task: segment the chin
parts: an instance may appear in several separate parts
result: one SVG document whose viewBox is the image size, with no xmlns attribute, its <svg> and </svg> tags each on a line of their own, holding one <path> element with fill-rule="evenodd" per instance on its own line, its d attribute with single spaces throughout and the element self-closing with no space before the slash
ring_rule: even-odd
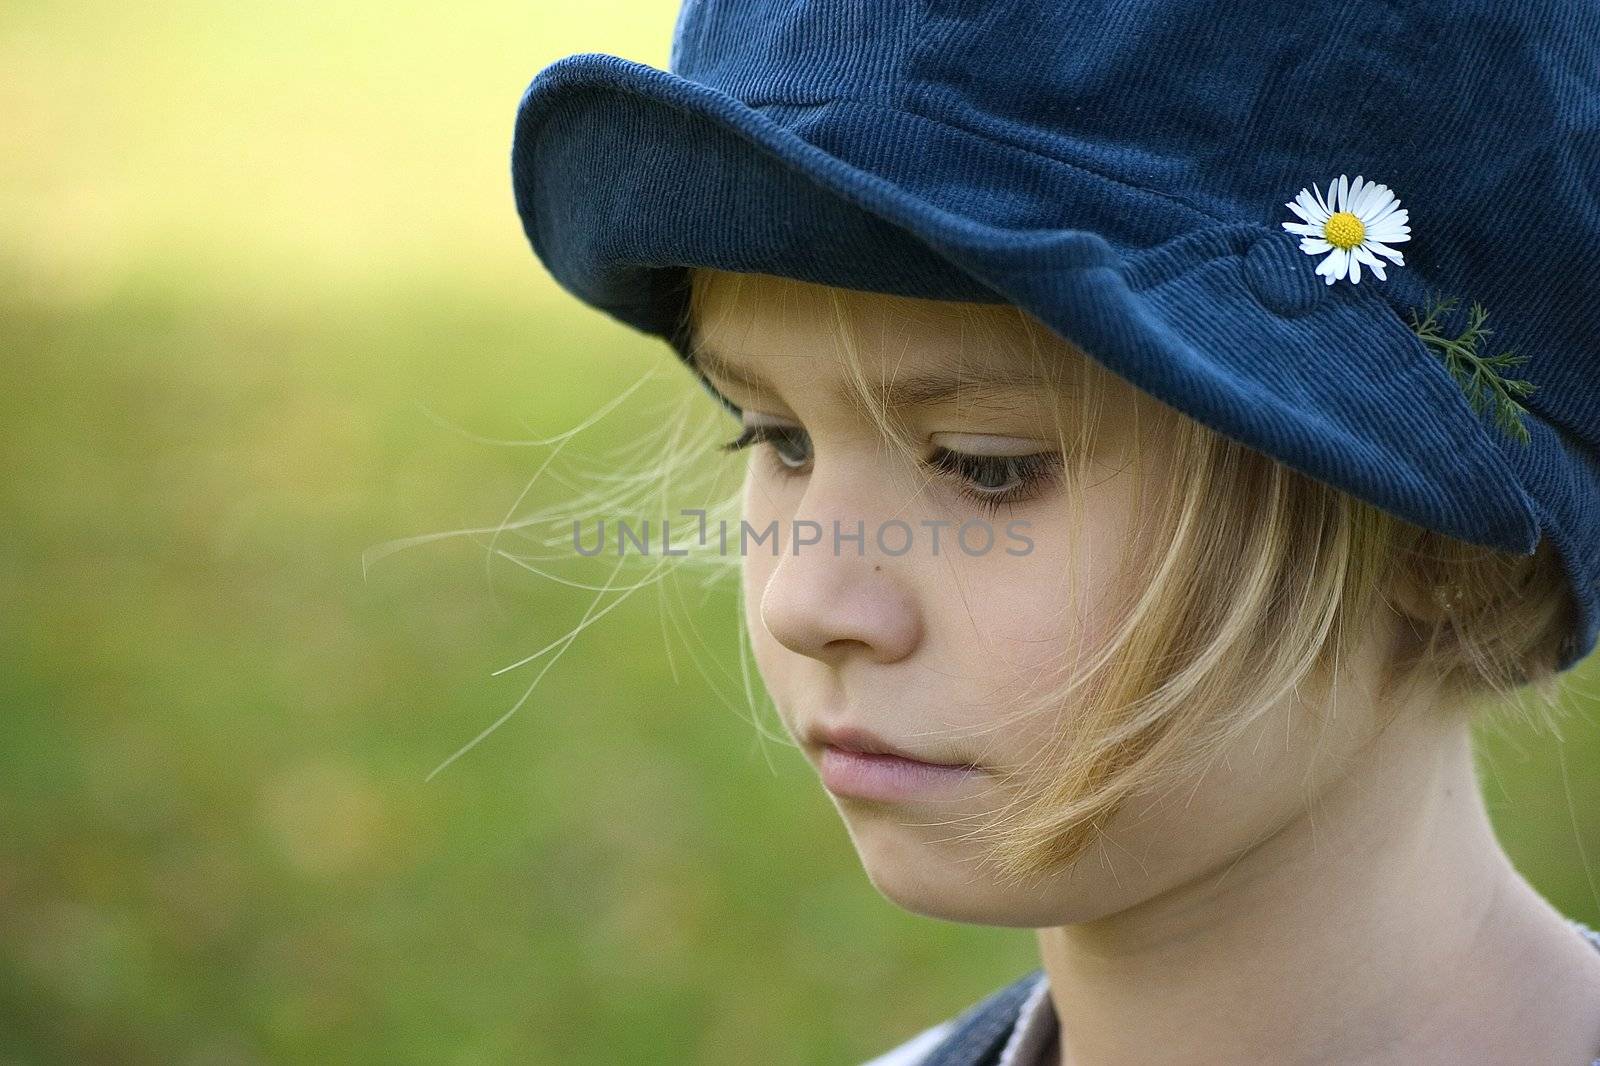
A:
<svg viewBox="0 0 1600 1066">
<path fill-rule="evenodd" d="M 1002 927 L 1037 928 L 1091 921 L 1116 909 L 1108 900 L 1097 900 L 1089 878 L 1072 876 L 1082 862 L 1038 885 L 1005 885 L 993 867 L 982 863 L 977 844 L 949 839 L 962 831 L 949 826 L 909 826 L 907 822 L 932 822 L 936 816 L 875 812 L 846 819 L 868 882 L 888 901 L 913 914 L 945 921 Z"/>
</svg>

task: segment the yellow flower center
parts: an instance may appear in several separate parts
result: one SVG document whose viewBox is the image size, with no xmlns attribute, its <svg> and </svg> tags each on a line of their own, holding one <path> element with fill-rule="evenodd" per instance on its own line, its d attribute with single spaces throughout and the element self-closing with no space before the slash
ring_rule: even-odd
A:
<svg viewBox="0 0 1600 1066">
<path fill-rule="evenodd" d="M 1365 226 L 1355 214 L 1345 211 L 1334 213 L 1325 225 L 1325 238 L 1332 244 L 1342 249 L 1347 250 L 1362 243 L 1365 236 Z"/>
</svg>

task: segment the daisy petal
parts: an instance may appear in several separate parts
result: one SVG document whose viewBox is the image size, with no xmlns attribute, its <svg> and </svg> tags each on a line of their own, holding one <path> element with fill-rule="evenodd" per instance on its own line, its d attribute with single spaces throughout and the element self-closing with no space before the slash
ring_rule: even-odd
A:
<svg viewBox="0 0 1600 1066">
<path fill-rule="evenodd" d="M 1394 218 L 1398 215 L 1402 216 L 1399 221 L 1404 222 L 1408 220 L 1409 216 L 1407 211 L 1399 206 L 1400 201 L 1396 200 L 1383 211 L 1373 214 L 1367 221 L 1368 225 L 1377 225 Z"/>
<path fill-rule="evenodd" d="M 1391 246 L 1409 241 L 1411 238 L 1409 234 L 1403 233 L 1396 233 L 1370 232 L 1366 235 L 1365 242 L 1369 245 L 1386 245 Z"/>
<path fill-rule="evenodd" d="M 1403 254 L 1385 244 L 1368 240 L 1365 245 L 1371 252 L 1381 255 L 1398 265 L 1404 265 Z"/>
<path fill-rule="evenodd" d="M 1346 250 L 1339 248 L 1334 248 L 1318 268 L 1317 273 L 1324 273 L 1332 280 L 1342 277 L 1346 271 L 1348 260 L 1348 254 Z"/>
<path fill-rule="evenodd" d="M 1364 222 L 1371 222 L 1382 216 L 1396 201 L 1394 194 L 1384 185 L 1375 186 L 1377 192 L 1370 197 L 1364 212 L 1361 216 Z"/>
<path fill-rule="evenodd" d="M 1280 224 L 1290 232 L 1313 236 L 1322 236 L 1324 232 L 1324 226 L 1315 224 L 1284 222 Z"/>
<path fill-rule="evenodd" d="M 1410 233 L 1410 226 L 1403 221 L 1395 222 L 1392 217 L 1369 224 L 1365 227 L 1367 232 L 1374 235 L 1388 233 Z"/>
<path fill-rule="evenodd" d="M 1361 261 L 1366 263 L 1379 280 L 1386 280 L 1385 268 L 1381 260 L 1374 256 L 1364 244 L 1353 248 L 1353 254 Z"/>
<path fill-rule="evenodd" d="M 1354 284 L 1359 284 L 1360 278 L 1360 261 L 1359 257 L 1353 254 L 1348 257 L 1349 280 Z"/>
<path fill-rule="evenodd" d="M 1363 176 L 1358 174 L 1351 185 L 1347 210 L 1359 215 L 1359 209 L 1363 202 L 1366 186 Z"/>
<path fill-rule="evenodd" d="M 1356 212 L 1358 217 L 1365 218 L 1375 213 L 1378 204 L 1382 202 L 1387 190 L 1385 186 L 1372 182 L 1368 182 Z"/>
<path fill-rule="evenodd" d="M 1300 249 L 1307 254 L 1321 254 L 1331 249 L 1333 245 L 1326 240 L 1308 236 L 1303 238 L 1299 244 Z"/>
<path fill-rule="evenodd" d="M 1302 189 L 1300 193 L 1296 198 L 1296 202 L 1307 211 L 1311 221 L 1318 222 L 1324 222 L 1331 216 L 1319 205 L 1309 189 Z"/>
<path fill-rule="evenodd" d="M 1343 211 L 1348 211 L 1348 181 L 1346 175 L 1341 174 L 1339 181 L 1338 194 L 1338 210 Z"/>
<path fill-rule="evenodd" d="M 1284 206 L 1298 215 L 1302 222 L 1313 222 L 1317 221 L 1317 215 L 1314 208 L 1308 212 L 1305 206 L 1298 200 L 1288 200 Z M 1306 194 L 1307 201 L 1310 197 L 1310 194 Z"/>
</svg>

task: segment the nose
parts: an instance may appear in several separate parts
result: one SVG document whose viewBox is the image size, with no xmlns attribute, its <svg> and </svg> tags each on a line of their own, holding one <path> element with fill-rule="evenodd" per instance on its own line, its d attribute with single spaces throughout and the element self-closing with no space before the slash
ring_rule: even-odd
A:
<svg viewBox="0 0 1600 1066">
<path fill-rule="evenodd" d="M 885 555 L 877 539 L 884 520 L 861 504 L 867 493 L 835 477 L 834 487 L 814 472 L 794 515 L 779 519 L 779 553 L 760 592 L 760 620 L 772 637 L 791 651 L 831 663 L 855 654 L 885 664 L 908 656 L 922 638 L 922 619 L 914 592 L 906 580 L 905 556 Z M 884 537 L 892 552 L 900 549 L 906 542 L 903 531 Z"/>
</svg>

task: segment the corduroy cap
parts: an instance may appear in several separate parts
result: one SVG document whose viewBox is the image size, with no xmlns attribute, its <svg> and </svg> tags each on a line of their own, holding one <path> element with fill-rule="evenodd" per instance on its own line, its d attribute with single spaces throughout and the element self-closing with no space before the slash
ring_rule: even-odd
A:
<svg viewBox="0 0 1600 1066">
<path fill-rule="evenodd" d="M 1577 664 L 1600 636 L 1600 164 L 1600 0 L 1288 2 L 1189 0 L 686 0 L 679 12 L 667 71 L 598 52 L 568 56 L 539 71 L 519 103 L 511 155 L 515 203 L 531 246 L 562 288 L 622 322 L 663 339 L 693 368 L 683 324 L 688 265 L 771 274 L 874 292 L 1019 305 L 1120 377 L 1218 431 L 1409 521 L 1484 546 L 1527 555 L 1548 535 L 1566 565 L 1581 616 L 1562 648 L 1562 670 Z"/>
</svg>

